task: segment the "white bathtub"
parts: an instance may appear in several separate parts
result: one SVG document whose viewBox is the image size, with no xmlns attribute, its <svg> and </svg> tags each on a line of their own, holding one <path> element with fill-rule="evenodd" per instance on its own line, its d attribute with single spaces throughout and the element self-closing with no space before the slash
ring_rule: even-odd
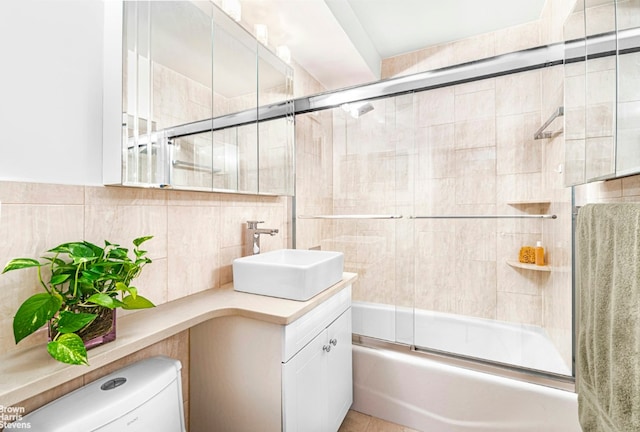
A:
<svg viewBox="0 0 640 432">
<path fill-rule="evenodd" d="M 577 412 L 577 395 L 572 392 L 560 390 L 454 366 L 424 357 L 388 350 L 371 348 L 353 345 L 354 394 L 354 410 L 426 432 L 581 432 Z M 387 309 L 396 312 L 394 307 L 375 306 L 355 302 L 353 312 L 354 320 L 353 333 L 394 341 L 412 337 L 413 316 L 389 314 Z M 492 352 L 499 353 L 498 345 L 489 346 Z M 463 343 L 463 347 L 480 346 L 474 342 L 470 344 Z M 452 326 L 454 330 L 462 323 L 455 321 Z M 440 337 L 448 343 L 454 338 Z M 442 321 L 443 316 L 436 316 L 436 321 Z M 478 337 L 475 330 L 470 330 L 474 337 Z M 487 356 L 475 352 L 474 356 Z"/>
<path fill-rule="evenodd" d="M 564 375 L 571 375 L 571 371 L 545 332 L 541 327 L 530 325 L 509 323 L 492 320 L 379 304 L 362 302 L 353 302 L 353 333 L 374 338 L 469 356 Z"/>
<path fill-rule="evenodd" d="M 428 359 L 386 350 L 381 350 L 353 345 L 354 399 L 351 409 L 425 432 L 581 432 L 578 420 L 577 397 L 574 393 L 464 369 Z"/>
</svg>

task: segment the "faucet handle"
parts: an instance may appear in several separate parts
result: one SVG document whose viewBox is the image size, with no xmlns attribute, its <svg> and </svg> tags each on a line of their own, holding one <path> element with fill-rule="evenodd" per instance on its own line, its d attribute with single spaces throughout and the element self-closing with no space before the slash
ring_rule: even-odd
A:
<svg viewBox="0 0 640 432">
<path fill-rule="evenodd" d="M 256 221 L 252 220 L 246 222 L 248 226 L 248 229 L 257 229 L 257 224 L 262 223 L 264 223 L 264 221 Z"/>
</svg>

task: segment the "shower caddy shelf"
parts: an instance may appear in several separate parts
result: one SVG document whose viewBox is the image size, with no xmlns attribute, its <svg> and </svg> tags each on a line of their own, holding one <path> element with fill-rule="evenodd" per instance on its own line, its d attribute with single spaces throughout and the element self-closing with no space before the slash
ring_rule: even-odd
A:
<svg viewBox="0 0 640 432">
<path fill-rule="evenodd" d="M 507 264 L 514 268 L 518 268 L 535 271 L 547 272 L 551 272 L 551 267 L 547 265 L 541 266 L 534 264 L 522 263 L 518 261 L 506 260 Z M 551 204 L 550 200 L 542 199 L 535 199 L 533 200 L 528 200 L 507 202 L 508 205 L 516 207 L 518 206 L 533 205 L 540 205 L 543 207 L 547 207 Z"/>
<path fill-rule="evenodd" d="M 513 201 L 507 202 L 507 205 L 514 206 L 532 205 L 537 204 L 547 206 L 551 204 L 550 200 L 546 199 L 532 199 L 534 200 Z"/>
<path fill-rule="evenodd" d="M 515 268 L 519 268 L 536 271 L 549 272 L 551 271 L 551 267 L 547 265 L 541 266 L 535 264 L 531 264 L 521 263 L 517 261 L 507 260 L 507 264 Z"/>
</svg>

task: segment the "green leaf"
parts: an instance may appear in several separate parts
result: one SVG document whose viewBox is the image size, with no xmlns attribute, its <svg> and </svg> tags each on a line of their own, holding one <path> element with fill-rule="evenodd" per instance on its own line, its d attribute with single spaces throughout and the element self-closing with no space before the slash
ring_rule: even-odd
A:
<svg viewBox="0 0 640 432">
<path fill-rule="evenodd" d="M 93 321 L 98 315 L 90 313 L 75 313 L 67 311 L 62 311 L 59 316 L 57 323 L 57 328 L 60 333 L 72 333 L 77 331 L 81 329 Z"/>
<path fill-rule="evenodd" d="M 133 240 L 133 244 L 137 247 L 138 247 L 144 242 L 154 237 L 152 236 L 142 236 L 144 237 L 140 237 Z"/>
<path fill-rule="evenodd" d="M 83 283 L 85 283 L 90 285 L 95 281 L 99 280 L 102 276 L 103 278 L 103 273 L 94 269 L 87 269 L 89 270 L 84 270 L 78 280 Z"/>
<path fill-rule="evenodd" d="M 134 298 L 132 294 L 123 298 L 122 302 L 124 303 L 123 309 L 138 309 L 151 308 L 155 306 L 151 301 L 142 296 L 138 295 Z"/>
<path fill-rule="evenodd" d="M 88 302 L 112 309 L 119 307 L 124 307 L 124 303 L 112 297 L 107 294 L 102 293 L 98 293 L 89 297 L 86 302 Z"/>
<path fill-rule="evenodd" d="M 97 256 L 102 256 L 104 253 L 104 249 L 94 244 L 87 241 L 84 241 L 81 243 L 90 248 L 94 251 L 94 255 Z"/>
<path fill-rule="evenodd" d="M 57 266 L 63 266 L 66 264 L 65 261 L 55 257 L 45 257 L 47 256 L 41 258 L 43 259 L 51 262 L 51 264 L 55 264 Z"/>
<path fill-rule="evenodd" d="M 116 285 L 116 289 L 120 291 L 128 291 L 129 287 L 125 284 L 121 282 L 117 282 Z"/>
<path fill-rule="evenodd" d="M 87 351 L 81 338 L 77 335 L 73 333 L 62 334 L 57 340 L 48 343 L 47 348 L 50 355 L 55 359 L 61 362 L 74 365 L 88 365 Z"/>
<path fill-rule="evenodd" d="M 62 254 L 66 254 L 73 260 L 73 264 L 83 263 L 99 259 L 102 255 L 102 249 L 87 242 L 72 242 L 59 245 L 48 251 L 49 253 Z"/>
<path fill-rule="evenodd" d="M 48 252 L 53 253 L 60 253 L 67 254 L 71 253 L 71 247 L 74 245 L 78 245 L 83 243 L 75 242 L 70 242 L 68 243 L 64 243 L 57 246 L 49 250 L 48 251 Z"/>
<path fill-rule="evenodd" d="M 138 289 L 135 287 L 131 287 L 127 286 L 127 284 L 120 282 L 116 282 L 116 290 L 124 292 L 127 292 L 135 299 L 138 294 Z"/>
<path fill-rule="evenodd" d="M 16 344 L 34 332 L 41 327 L 58 312 L 62 304 L 62 298 L 58 295 L 52 295 L 48 293 L 38 293 L 26 299 L 19 308 L 13 320 L 13 326 L 14 336 Z"/>
<path fill-rule="evenodd" d="M 58 285 L 63 283 L 69 279 L 71 275 L 69 274 L 56 274 L 51 276 L 50 283 L 52 285 Z"/>
<path fill-rule="evenodd" d="M 5 273 L 9 271 L 26 268 L 37 267 L 41 265 L 39 261 L 29 258 L 17 258 L 11 260 L 5 267 L 2 273 Z"/>
<path fill-rule="evenodd" d="M 134 248 L 134 252 L 136 256 L 136 258 L 140 258 L 147 254 L 149 252 L 145 250 L 135 249 Z"/>
<path fill-rule="evenodd" d="M 109 251 L 108 256 L 108 258 L 125 260 L 128 259 L 128 250 L 124 248 L 117 248 Z"/>
</svg>

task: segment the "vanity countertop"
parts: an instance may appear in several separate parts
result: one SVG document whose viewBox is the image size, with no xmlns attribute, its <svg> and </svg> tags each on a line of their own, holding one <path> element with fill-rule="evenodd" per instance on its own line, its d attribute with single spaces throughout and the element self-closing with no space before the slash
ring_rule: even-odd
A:
<svg viewBox="0 0 640 432">
<path fill-rule="evenodd" d="M 89 350 L 89 366 L 73 366 L 60 363 L 49 356 L 44 346 L 40 345 L 0 356 L 0 406 L 9 406 L 20 402 L 87 373 L 208 320 L 218 317 L 236 315 L 282 325 L 289 324 L 354 282 L 358 276 L 353 273 L 344 273 L 341 281 L 307 301 L 296 301 L 243 293 L 234 291 L 232 283 L 217 289 L 208 290 L 160 305 L 155 308 L 137 311 L 117 318 L 117 340 Z"/>
</svg>

